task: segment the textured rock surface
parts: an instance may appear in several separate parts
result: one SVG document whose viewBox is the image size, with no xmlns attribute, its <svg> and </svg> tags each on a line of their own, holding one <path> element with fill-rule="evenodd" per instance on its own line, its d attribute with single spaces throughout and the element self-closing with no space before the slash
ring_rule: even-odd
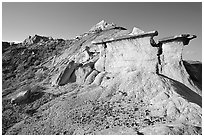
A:
<svg viewBox="0 0 204 137">
<path fill-rule="evenodd" d="M 202 81 L 201 72 L 202 64 L 197 62 L 183 61 L 182 56 L 182 51 L 185 45 L 189 44 L 189 41 L 196 37 L 186 34 L 162 39 L 155 43 L 153 38 L 158 35 L 158 31 L 145 32 L 137 28 L 129 31 L 122 27 L 102 21 L 96 25 L 88 32 L 83 34 L 72 40 L 56 40 L 49 38 L 37 40 L 38 38 L 34 36 L 24 41 L 24 44 L 15 45 L 12 47 L 5 43 L 3 51 L 3 85 L 2 100 L 3 107 L 2 112 L 3 134 L 14 135 L 12 134 L 35 135 L 102 135 L 167 135 L 171 134 L 176 135 L 202 135 Z M 25 85 L 30 87 L 32 92 L 28 102 L 21 104 L 14 105 L 10 103 L 11 97 Z M 52 52 L 49 54 L 41 54 L 42 49 L 37 49 L 46 47 Z M 9 86 L 8 80 L 16 82 L 16 85 Z M 16 58 L 11 59 L 10 54 Z M 10 70 L 16 72 L 10 74 Z M 37 60 L 40 62 L 32 63 Z"/>
<path fill-rule="evenodd" d="M 92 67 L 89 65 L 85 65 L 80 67 L 79 67 L 75 70 L 74 74 L 75 72 L 76 78 L 76 82 L 80 84 L 82 84 L 86 81 L 85 80 L 87 77 L 92 71 Z"/>
<path fill-rule="evenodd" d="M 98 75 L 98 71 L 94 70 L 89 74 L 91 75 L 88 75 L 86 79 L 85 84 L 90 84 L 94 81 L 96 76 Z"/>
<path fill-rule="evenodd" d="M 156 67 L 157 59 L 156 52 L 157 54 L 157 49 L 152 47 L 149 42 L 150 37 L 146 37 L 144 38 L 132 40 L 125 40 L 111 43 L 107 43 L 106 53 L 105 68 L 106 71 L 109 72 L 117 73 L 117 72 L 130 70 L 139 69 L 146 69 L 151 72 L 156 72 Z"/>
<path fill-rule="evenodd" d="M 185 42 L 186 42 L 185 39 L 178 39 L 178 40 L 166 42 L 162 44 L 162 53 L 160 56 L 160 63 L 161 67 L 160 70 L 160 74 L 161 74 L 168 77 L 173 79 L 184 84 L 190 88 L 192 90 L 201 95 L 201 89 L 195 85 L 190 77 L 189 73 L 187 72 L 185 67 L 183 63 L 182 57 L 182 53 Z M 162 42 L 161 40 L 160 42 Z"/>
<path fill-rule="evenodd" d="M 96 76 L 94 81 L 93 82 L 94 84 L 99 85 L 100 85 L 102 81 L 104 76 L 105 76 L 106 72 L 102 72 L 100 73 Z"/>
<path fill-rule="evenodd" d="M 132 31 L 129 35 L 136 35 L 144 33 L 144 31 L 143 31 L 138 28 L 134 27 Z"/>
<path fill-rule="evenodd" d="M 96 62 L 94 67 L 95 67 L 96 70 L 102 72 L 100 71 L 105 71 L 105 65 L 106 61 L 105 63 L 106 59 L 106 50 L 103 45 L 99 45 L 98 48 L 99 46 L 99 53 L 100 51 L 99 58 Z"/>
<path fill-rule="evenodd" d="M 23 91 L 19 93 L 13 97 L 12 96 L 11 103 L 15 103 L 13 104 L 18 103 L 23 103 L 23 101 L 25 101 L 29 98 L 30 94 L 30 90 L 26 90 L 28 91 Z"/>
</svg>

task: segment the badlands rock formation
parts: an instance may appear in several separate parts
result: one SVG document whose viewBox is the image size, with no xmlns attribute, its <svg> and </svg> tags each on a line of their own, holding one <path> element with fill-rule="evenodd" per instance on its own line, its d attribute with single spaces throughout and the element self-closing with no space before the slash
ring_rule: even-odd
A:
<svg viewBox="0 0 204 137">
<path fill-rule="evenodd" d="M 182 52 L 184 47 L 189 44 L 190 40 L 196 38 L 196 35 L 184 34 L 155 41 L 154 37 L 160 33 L 156 31 L 145 32 L 134 26 L 133 31 L 129 31 L 112 23 L 110 24 L 102 21 L 91 28 L 91 30 L 65 45 L 65 50 L 55 55 L 51 55 L 45 62 L 41 63 L 39 69 L 35 74 L 36 76 L 39 72 L 47 74 L 46 78 L 38 83 L 39 86 L 46 88 L 41 91 L 47 94 L 52 94 L 53 98 L 35 109 L 33 113 L 12 126 L 6 130 L 5 134 L 86 134 L 130 134 L 138 135 L 142 134 L 146 135 L 189 134 L 202 134 L 202 81 L 201 72 L 202 64 L 198 62 L 183 61 L 182 56 Z M 35 42 L 24 42 L 25 45 L 34 44 L 35 47 Z M 43 39 L 44 44 L 48 41 Z M 10 98 L 8 93 L 5 97 Z"/>
</svg>

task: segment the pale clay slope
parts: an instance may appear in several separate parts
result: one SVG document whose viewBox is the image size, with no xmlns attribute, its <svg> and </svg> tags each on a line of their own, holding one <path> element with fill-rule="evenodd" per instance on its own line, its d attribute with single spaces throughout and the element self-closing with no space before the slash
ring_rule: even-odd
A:
<svg viewBox="0 0 204 137">
<path fill-rule="evenodd" d="M 189 40 L 186 36 L 170 41 L 160 41 L 152 43 L 153 37 L 157 35 L 156 31 L 146 33 L 140 29 L 134 28 L 132 32 L 119 28 L 118 30 L 115 25 L 109 25 L 103 21 L 91 29 L 89 33 L 77 41 L 60 56 L 54 58 L 44 65 L 50 68 L 51 72 L 50 83 L 48 92 L 62 95 L 40 107 L 37 114 L 32 118 L 23 121 L 13 126 L 6 134 L 197 134 L 198 130 L 202 127 L 202 96 L 201 88 L 192 80 L 183 63 L 182 56 L 182 52 L 185 42 Z M 72 90 L 72 85 L 77 87 Z"/>
</svg>

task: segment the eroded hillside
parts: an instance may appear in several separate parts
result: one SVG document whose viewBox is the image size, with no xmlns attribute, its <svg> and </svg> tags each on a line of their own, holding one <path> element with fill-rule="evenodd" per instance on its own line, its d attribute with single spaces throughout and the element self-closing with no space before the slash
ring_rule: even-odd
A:
<svg viewBox="0 0 204 137">
<path fill-rule="evenodd" d="M 36 35 L 27 39 L 23 43 L 11 45 L 3 43 L 3 107 L 2 114 L 3 122 L 3 134 L 69 134 L 155 134 L 202 134 L 202 64 L 199 62 L 183 61 L 182 57 L 182 53 L 184 46 L 188 45 L 190 41 L 197 37 L 194 35 L 184 34 L 155 41 L 154 37 L 158 35 L 158 31 L 145 32 L 135 27 L 132 31 L 119 26 L 102 21 L 92 27 L 89 31 L 71 40 L 55 39 Z M 29 91 L 24 94 L 21 91 Z"/>
</svg>

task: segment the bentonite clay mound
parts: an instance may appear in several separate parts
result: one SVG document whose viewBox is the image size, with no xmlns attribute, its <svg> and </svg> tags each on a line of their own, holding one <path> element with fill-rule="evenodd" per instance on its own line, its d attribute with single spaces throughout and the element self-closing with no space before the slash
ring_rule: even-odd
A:
<svg viewBox="0 0 204 137">
<path fill-rule="evenodd" d="M 11 135 L 15 134 L 22 135 L 88 135 L 92 134 L 97 135 L 166 135 L 170 134 L 175 135 L 202 135 L 202 63 L 182 60 L 182 51 L 185 45 L 188 45 L 190 40 L 196 37 L 195 35 L 184 34 L 155 41 L 154 37 L 158 35 L 158 31 L 145 32 L 135 27 L 132 32 L 125 29 L 114 24 L 109 24 L 102 20 L 88 32 L 81 35 L 70 41 L 61 40 L 61 41 L 38 36 L 26 40 L 21 44 L 28 48 L 36 47 L 40 44 L 49 46 L 53 42 L 55 46 L 54 52 L 59 44 L 61 47 L 56 54 L 47 54 L 39 64 L 27 69 L 25 67 L 25 72 L 17 72 L 18 75 L 23 74 L 27 71 L 36 69 L 33 73 L 34 76 L 30 78 L 30 83 L 25 83 L 29 88 L 13 84 L 13 88 L 5 86 L 3 93 L 3 134 Z M 16 97 L 19 93 L 29 91 L 26 97 L 19 101 Z M 7 56 L 7 51 L 9 47 L 5 45 L 6 49 L 2 56 Z M 9 116 L 14 119 L 8 119 Z M 14 80 L 18 80 L 17 76 Z"/>
</svg>

